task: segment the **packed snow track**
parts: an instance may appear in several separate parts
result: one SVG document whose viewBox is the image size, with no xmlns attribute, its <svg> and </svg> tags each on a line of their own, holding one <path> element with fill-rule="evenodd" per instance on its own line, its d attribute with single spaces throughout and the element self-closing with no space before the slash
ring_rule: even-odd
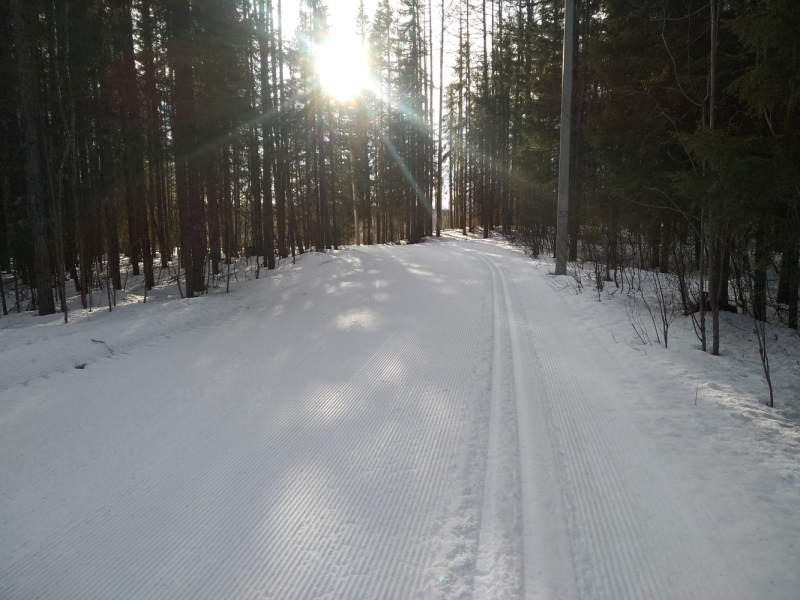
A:
<svg viewBox="0 0 800 600">
<path fill-rule="evenodd" d="M 229 296 L 173 302 L 182 316 L 162 336 L 147 318 L 155 308 L 142 307 L 139 324 L 119 333 L 116 353 L 112 317 L 104 322 L 106 350 L 91 345 L 99 330 L 70 330 L 87 348 L 71 368 L 69 354 L 38 362 L 23 385 L 21 371 L 0 373 L 0 596 L 3 600 L 68 599 L 402 599 L 421 598 L 742 599 L 799 597 L 798 502 L 785 501 L 781 511 L 763 510 L 762 499 L 782 490 L 759 489 L 759 458 L 737 455 L 735 444 L 716 443 L 715 457 L 696 452 L 697 444 L 675 444 L 674 427 L 664 426 L 643 404 L 659 374 L 632 370 L 607 343 L 582 326 L 581 316 L 566 308 L 555 280 L 522 255 L 497 243 L 468 240 L 350 249 L 329 254 L 308 255 Z M 665 410 L 694 392 L 676 380 Z"/>
</svg>

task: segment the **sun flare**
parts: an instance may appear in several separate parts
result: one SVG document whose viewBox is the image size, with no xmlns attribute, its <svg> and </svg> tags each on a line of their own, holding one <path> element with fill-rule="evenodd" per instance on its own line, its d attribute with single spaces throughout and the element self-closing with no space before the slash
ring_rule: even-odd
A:
<svg viewBox="0 0 800 600">
<path fill-rule="evenodd" d="M 337 36 L 329 38 L 317 47 L 315 54 L 315 64 L 322 88 L 337 100 L 344 101 L 351 100 L 362 91 L 368 89 L 371 83 L 369 74 L 366 50 L 362 46 L 361 41 L 354 36 Z"/>
</svg>

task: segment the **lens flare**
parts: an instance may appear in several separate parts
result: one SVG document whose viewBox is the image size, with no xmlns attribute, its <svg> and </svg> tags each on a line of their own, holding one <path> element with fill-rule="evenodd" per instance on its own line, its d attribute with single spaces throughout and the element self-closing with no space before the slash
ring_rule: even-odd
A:
<svg viewBox="0 0 800 600">
<path fill-rule="evenodd" d="M 315 53 L 315 64 L 322 88 L 337 100 L 344 101 L 351 100 L 371 86 L 366 49 L 362 47 L 361 40 L 353 36 L 335 36 L 327 39 L 318 46 Z"/>
</svg>

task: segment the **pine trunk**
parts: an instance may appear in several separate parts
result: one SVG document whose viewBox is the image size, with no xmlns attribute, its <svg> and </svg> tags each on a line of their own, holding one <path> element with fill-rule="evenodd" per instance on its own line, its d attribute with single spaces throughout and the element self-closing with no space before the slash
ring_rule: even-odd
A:
<svg viewBox="0 0 800 600">
<path fill-rule="evenodd" d="M 35 66 L 29 43 L 28 25 L 21 0 L 10 0 L 9 7 L 17 57 L 17 69 L 19 82 L 20 112 L 25 159 L 28 207 L 34 254 L 34 259 L 37 288 L 37 303 L 39 315 L 55 314 L 55 305 L 52 287 L 52 273 L 49 258 L 47 234 L 47 210 L 44 201 L 40 155 L 38 122 L 39 114 Z"/>
</svg>

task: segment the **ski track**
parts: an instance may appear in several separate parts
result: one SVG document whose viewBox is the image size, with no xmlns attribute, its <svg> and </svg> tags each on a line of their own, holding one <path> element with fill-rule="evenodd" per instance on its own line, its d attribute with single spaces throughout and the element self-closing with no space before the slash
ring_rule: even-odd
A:
<svg viewBox="0 0 800 600">
<path fill-rule="evenodd" d="M 563 315 L 555 295 L 544 293 L 536 281 L 503 274 L 515 259 L 504 256 L 495 265 L 505 288 L 518 288 L 505 296 L 522 305 L 511 312 L 517 316 L 514 331 L 527 333 L 523 337 L 531 352 L 515 354 L 535 356 L 542 415 L 548 426 L 549 443 L 554 449 L 572 550 L 579 597 L 588 598 L 743 598 L 758 597 L 747 581 L 736 578 L 735 571 L 716 558 L 723 553 L 704 532 L 704 528 L 673 503 L 663 501 L 672 496 L 671 485 L 660 476 L 652 457 L 641 458 L 647 447 L 606 382 L 608 378 L 578 337 L 579 325 L 568 318 L 544 320 L 537 315 Z M 545 582 L 534 582 L 534 589 Z"/>
<path fill-rule="evenodd" d="M 588 343 L 577 316 L 564 310 L 557 292 L 519 255 L 489 242 L 431 242 L 420 246 L 355 248 L 305 263 L 249 288 L 215 308 L 187 304 L 185 319 L 166 314 L 168 335 L 152 338 L 152 327 L 127 323 L 110 360 L 105 347 L 47 359 L 18 372 L 0 374 L 0 474 L 0 600 L 61 599 L 385 599 L 727 599 L 760 597 L 758 585 L 745 577 L 744 558 L 715 538 L 710 511 L 684 496 L 673 463 L 667 469 L 627 408 L 634 393 L 613 388 L 620 365 Z M 84 370 L 70 369 L 77 362 L 90 362 Z"/>
<path fill-rule="evenodd" d="M 518 560 L 522 550 L 520 497 L 514 491 L 519 489 L 519 457 L 509 462 L 503 459 L 518 454 L 518 440 L 514 434 L 516 422 L 513 352 L 509 358 L 509 324 L 505 291 L 499 284 L 496 270 L 490 262 L 481 256 L 481 261 L 492 284 L 492 332 L 491 403 L 489 419 L 485 482 L 481 507 L 476 563 L 476 579 L 473 594 L 477 598 L 519 598 L 522 589 L 521 570 Z"/>
</svg>

